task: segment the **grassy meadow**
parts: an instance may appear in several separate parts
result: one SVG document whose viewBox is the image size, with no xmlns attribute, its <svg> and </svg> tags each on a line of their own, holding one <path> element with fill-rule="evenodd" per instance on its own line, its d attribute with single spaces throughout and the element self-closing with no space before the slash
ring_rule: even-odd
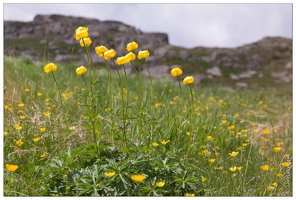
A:
<svg viewBox="0 0 296 200">
<path fill-rule="evenodd" d="M 27 58 L 4 56 L 4 137 L 3 141 L 4 171 L 4 196 L 292 196 L 292 93 L 283 93 L 279 90 L 243 90 L 231 92 L 195 84 L 185 84 L 175 76 L 170 79 L 151 79 L 143 77 L 139 73 L 128 74 L 124 73 L 124 65 L 117 64 L 112 58 L 107 60 L 104 68 L 95 69 L 92 65 L 90 56 L 85 66 L 87 71 L 78 76 L 75 71 L 79 66 L 55 63 L 58 68 L 48 73 L 44 73 L 44 68 L 48 63 L 34 62 Z M 132 62 L 136 69 L 140 64 L 146 70 L 145 59 L 136 59 Z M 110 71 L 110 67 L 117 67 L 118 71 Z M 86 47 L 86 52 L 95 49 Z"/>
</svg>

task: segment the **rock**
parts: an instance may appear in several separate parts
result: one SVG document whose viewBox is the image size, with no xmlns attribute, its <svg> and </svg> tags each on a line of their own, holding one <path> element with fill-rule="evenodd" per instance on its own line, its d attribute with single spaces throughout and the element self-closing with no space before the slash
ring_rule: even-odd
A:
<svg viewBox="0 0 296 200">
<path fill-rule="evenodd" d="M 240 79 L 239 76 L 231 73 L 230 76 L 231 79 L 234 80 L 239 80 Z"/>
<path fill-rule="evenodd" d="M 170 67 L 167 65 L 160 65 L 158 66 L 154 66 L 150 67 L 149 65 L 149 68 L 150 74 L 152 78 L 167 78 L 171 76 L 169 72 L 170 71 Z M 142 67 L 143 71 L 142 69 L 142 75 L 146 77 L 149 77 L 149 74 L 147 69 L 145 68 L 147 67 Z"/>
<path fill-rule="evenodd" d="M 247 89 L 248 85 L 247 83 L 241 82 L 237 82 L 235 85 L 237 89 Z"/>
<path fill-rule="evenodd" d="M 201 82 L 203 80 L 208 78 L 209 77 L 205 74 L 196 74 L 192 75 L 194 79 L 194 83 L 197 84 Z"/>
<path fill-rule="evenodd" d="M 213 76 L 221 77 L 222 75 L 222 73 L 219 67 L 215 66 L 215 67 L 208 69 L 206 71 L 207 74 Z"/>
<path fill-rule="evenodd" d="M 255 71 L 249 70 L 247 71 L 246 71 L 238 75 L 240 79 L 245 78 L 250 78 L 254 75 L 258 73 Z"/>
</svg>

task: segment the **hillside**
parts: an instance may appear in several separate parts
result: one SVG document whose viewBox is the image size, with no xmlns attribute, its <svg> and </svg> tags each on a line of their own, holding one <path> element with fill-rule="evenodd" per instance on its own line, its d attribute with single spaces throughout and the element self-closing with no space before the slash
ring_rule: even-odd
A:
<svg viewBox="0 0 296 200">
<path fill-rule="evenodd" d="M 83 50 L 73 36 L 75 29 L 80 26 L 85 26 L 89 27 L 89 33 L 93 42 L 92 47 L 100 45 L 115 49 L 118 56 L 126 54 L 125 45 L 132 41 L 136 41 L 139 45 L 139 50 L 148 49 L 152 55 L 147 60 L 151 70 L 152 76 L 157 78 L 166 77 L 170 77 L 169 70 L 176 65 L 181 66 L 184 72 L 184 76 L 188 74 L 193 74 L 197 83 L 206 84 L 212 86 L 220 86 L 229 89 L 234 88 L 275 87 L 286 87 L 287 84 L 291 86 L 292 76 L 292 39 L 277 37 L 266 37 L 259 41 L 236 48 L 214 48 L 198 47 L 190 49 L 170 45 L 168 35 L 164 33 L 146 33 L 132 26 L 116 21 L 102 21 L 95 19 L 56 15 L 37 15 L 32 22 L 4 21 L 4 52 L 6 55 L 23 56 L 28 56 L 35 60 L 55 62 L 57 63 L 68 62 L 78 65 L 86 63 L 86 58 Z M 104 60 L 96 55 L 94 50 L 92 54 L 93 59 L 97 66 L 101 66 Z M 143 70 L 144 75 L 148 74 Z"/>
</svg>

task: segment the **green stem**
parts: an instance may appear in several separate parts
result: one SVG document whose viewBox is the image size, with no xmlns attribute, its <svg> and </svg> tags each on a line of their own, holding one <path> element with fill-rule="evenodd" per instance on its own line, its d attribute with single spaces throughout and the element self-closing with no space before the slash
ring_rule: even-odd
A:
<svg viewBox="0 0 296 200">
<path fill-rule="evenodd" d="M 60 99 L 62 104 L 61 96 L 62 96 L 57 82 L 53 72 L 51 71 L 53 77 L 55 82 L 58 89 L 59 95 L 60 93 Z"/>
<path fill-rule="evenodd" d="M 181 93 L 182 96 L 182 90 L 180 80 L 178 76 L 177 77 L 177 81 L 178 79 L 179 86 Z"/>
<path fill-rule="evenodd" d="M 138 98 L 138 102 L 142 102 L 143 98 L 143 97 L 142 82 L 140 78 L 140 74 L 139 76 L 140 71 L 138 71 L 135 67 L 131 61 L 131 64 L 136 73 L 139 83 L 139 88 L 140 92 L 139 90 L 140 98 Z M 141 108 L 141 105 L 140 106 Z"/>
</svg>

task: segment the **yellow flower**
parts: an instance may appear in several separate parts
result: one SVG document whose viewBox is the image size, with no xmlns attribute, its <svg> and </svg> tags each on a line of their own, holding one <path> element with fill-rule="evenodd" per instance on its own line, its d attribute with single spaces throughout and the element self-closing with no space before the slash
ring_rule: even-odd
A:
<svg viewBox="0 0 296 200">
<path fill-rule="evenodd" d="M 194 82 L 194 78 L 191 76 L 186 76 L 188 77 L 184 78 L 183 83 L 186 85 L 192 84 Z"/>
<path fill-rule="evenodd" d="M 17 165 L 9 164 L 5 164 L 6 169 L 10 172 L 14 172 L 20 167 Z"/>
<path fill-rule="evenodd" d="M 195 194 L 193 193 L 185 193 L 184 196 L 195 196 Z"/>
<path fill-rule="evenodd" d="M 239 152 L 236 152 L 234 151 L 228 154 L 232 157 L 233 157 L 237 156 Z"/>
<path fill-rule="evenodd" d="M 54 64 L 54 63 L 51 63 L 47 64 L 44 68 L 44 72 L 47 73 L 53 72 L 57 69 L 57 65 Z"/>
<path fill-rule="evenodd" d="M 281 147 L 277 147 L 273 148 L 274 152 L 276 152 L 276 153 L 280 151 L 281 149 Z"/>
<path fill-rule="evenodd" d="M 25 105 L 23 103 L 19 103 L 18 106 L 19 107 L 23 107 Z"/>
<path fill-rule="evenodd" d="M 37 137 L 32 139 L 34 140 L 32 141 L 36 142 L 40 140 L 40 139 L 41 138 Z"/>
<path fill-rule="evenodd" d="M 170 140 L 166 140 L 168 141 L 162 141 L 161 143 L 164 145 L 170 142 Z"/>
<path fill-rule="evenodd" d="M 265 134 L 269 134 L 270 132 L 270 130 L 266 129 L 262 130 L 262 133 Z"/>
<path fill-rule="evenodd" d="M 85 73 L 87 69 L 83 66 L 81 66 L 76 69 L 76 74 L 80 76 Z"/>
<path fill-rule="evenodd" d="M 259 167 L 263 170 L 266 171 L 269 169 L 269 165 L 267 164 Z"/>
<path fill-rule="evenodd" d="M 125 58 L 131 61 L 135 60 L 136 56 L 133 52 L 129 52 L 129 53 L 125 55 Z"/>
<path fill-rule="evenodd" d="M 291 162 L 284 162 L 283 161 L 282 166 L 287 167 L 289 167 L 291 164 Z"/>
<path fill-rule="evenodd" d="M 284 175 L 280 173 L 275 175 L 278 176 L 276 177 L 280 178 Z"/>
<path fill-rule="evenodd" d="M 233 125 L 229 126 L 227 128 L 228 130 L 232 130 L 236 127 Z"/>
<path fill-rule="evenodd" d="M 30 90 L 31 89 L 27 88 L 26 87 L 25 92 L 29 92 Z"/>
<path fill-rule="evenodd" d="M 21 120 L 25 119 L 25 116 L 21 115 L 20 118 Z"/>
<path fill-rule="evenodd" d="M 273 185 L 271 186 L 276 187 L 277 185 L 277 183 L 275 182 L 271 184 Z"/>
<path fill-rule="evenodd" d="M 43 112 L 43 114 L 45 117 L 49 117 L 51 113 L 49 112 Z"/>
<path fill-rule="evenodd" d="M 157 147 L 159 144 L 155 142 L 152 142 L 152 146 Z"/>
<path fill-rule="evenodd" d="M 222 122 L 222 124 L 226 124 L 227 122 L 228 121 L 224 119 L 220 122 Z"/>
<path fill-rule="evenodd" d="M 205 182 L 207 179 L 203 176 L 201 176 L 202 182 Z"/>
<path fill-rule="evenodd" d="M 146 176 L 139 174 L 135 174 L 137 175 L 132 175 L 131 178 L 132 180 L 138 183 L 143 182 L 141 181 L 145 181 L 143 180 L 147 177 Z"/>
<path fill-rule="evenodd" d="M 87 37 L 88 38 L 81 39 L 80 42 L 80 46 L 84 47 L 84 45 L 89 46 L 91 45 L 92 41 L 91 39 Z"/>
<path fill-rule="evenodd" d="M 190 136 L 191 133 L 190 132 L 186 132 L 186 135 L 189 136 Z"/>
<path fill-rule="evenodd" d="M 210 164 L 211 163 L 215 162 L 216 159 L 209 159 Z"/>
<path fill-rule="evenodd" d="M 163 187 L 165 184 L 165 182 L 158 182 L 156 183 L 157 187 Z"/>
<path fill-rule="evenodd" d="M 47 127 L 41 127 L 40 130 L 41 132 L 45 132 L 46 128 Z"/>
<path fill-rule="evenodd" d="M 234 167 L 230 167 L 229 170 L 233 172 L 236 171 L 237 167 L 235 165 Z"/>
<path fill-rule="evenodd" d="M 46 157 L 48 153 L 46 152 L 45 152 L 40 156 L 42 158 Z"/>
<path fill-rule="evenodd" d="M 242 143 L 243 148 L 244 147 L 248 145 L 248 143 Z"/>
<path fill-rule="evenodd" d="M 132 51 L 138 48 L 138 44 L 137 43 L 133 41 L 134 42 L 132 42 L 128 44 L 127 45 L 126 50 L 128 51 Z"/>
<path fill-rule="evenodd" d="M 9 133 L 6 131 L 5 130 L 4 135 L 7 135 Z"/>
<path fill-rule="evenodd" d="M 37 91 L 37 96 L 41 97 L 42 95 L 42 93 L 38 92 Z"/>
<path fill-rule="evenodd" d="M 104 174 L 108 177 L 111 177 L 115 175 L 115 172 L 107 172 Z"/>
<path fill-rule="evenodd" d="M 122 56 L 120 57 L 118 57 L 116 61 L 118 65 L 123 65 L 130 62 L 130 59 L 128 57 Z"/>
<path fill-rule="evenodd" d="M 22 130 L 22 126 L 18 125 L 20 124 L 15 124 L 15 128 L 18 130 Z"/>
<path fill-rule="evenodd" d="M 171 71 L 171 75 L 174 77 L 176 77 L 182 75 L 182 70 L 179 68 L 173 68 Z"/>
<path fill-rule="evenodd" d="M 88 38 L 88 28 L 86 27 L 80 27 L 76 29 L 75 32 L 75 36 L 74 36 L 76 40 L 80 40 L 84 38 Z"/>
<path fill-rule="evenodd" d="M 148 57 L 149 57 L 150 54 L 148 50 L 143 50 L 145 51 L 139 51 L 138 54 L 138 59 L 144 59 Z"/>
<path fill-rule="evenodd" d="M 95 50 L 97 54 L 101 57 L 105 56 L 104 55 L 104 51 L 105 52 L 109 50 L 104 46 L 103 45 L 95 47 Z"/>
<path fill-rule="evenodd" d="M 104 52 L 104 59 L 107 60 L 111 59 L 112 58 L 116 55 L 116 52 L 112 49 L 109 50 Z"/>
<path fill-rule="evenodd" d="M 208 140 L 212 140 L 214 138 L 211 136 L 207 136 L 206 139 Z"/>
<path fill-rule="evenodd" d="M 238 169 L 237 170 L 239 171 L 243 168 L 241 166 L 236 168 Z"/>
<path fill-rule="evenodd" d="M 270 191 L 274 190 L 274 187 L 268 187 L 267 190 Z"/>
<path fill-rule="evenodd" d="M 23 145 L 23 143 L 21 139 L 17 141 L 16 140 L 16 144 L 19 146 Z"/>
</svg>

